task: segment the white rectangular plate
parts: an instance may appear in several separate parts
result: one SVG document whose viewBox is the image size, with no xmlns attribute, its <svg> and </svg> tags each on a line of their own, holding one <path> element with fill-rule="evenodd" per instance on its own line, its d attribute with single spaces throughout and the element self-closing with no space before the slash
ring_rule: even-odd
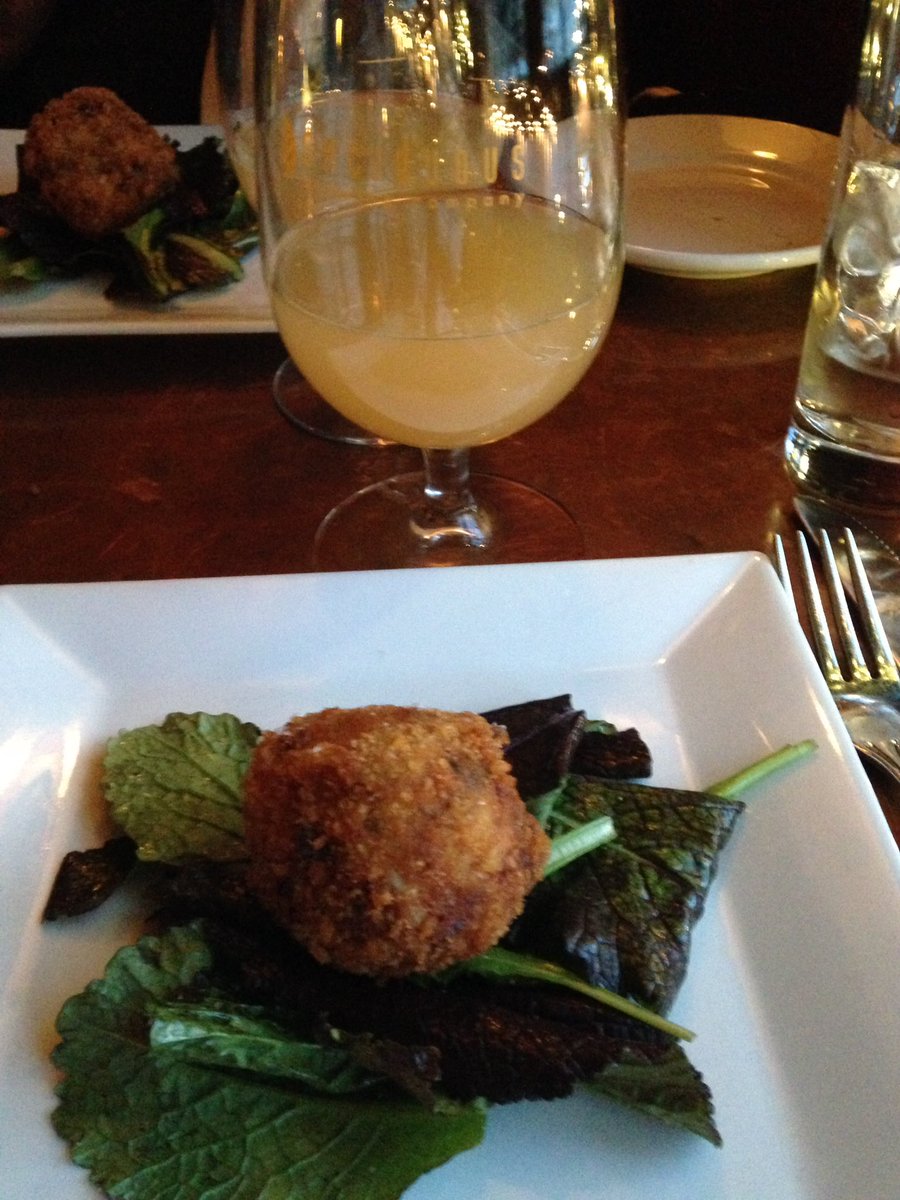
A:
<svg viewBox="0 0 900 1200">
<path fill-rule="evenodd" d="M 407 1195 L 416 1200 L 897 1200 L 900 1177 L 900 856 L 772 570 L 759 554 L 692 557 L 445 570 L 0 588 L 0 1149 L 3 1200 L 89 1200 L 97 1195 L 50 1128 L 54 1078 L 48 1059 L 59 1004 L 100 973 L 112 952 L 135 933 L 134 915 L 123 902 L 69 923 L 41 926 L 40 913 L 59 860 L 66 849 L 95 843 L 105 833 L 96 798 L 97 770 L 105 739 L 121 728 L 158 721 L 170 710 L 228 711 L 268 728 L 322 706 L 388 702 L 476 709 L 567 691 L 589 714 L 640 729 L 653 750 L 657 783 L 706 785 L 785 743 L 813 736 L 818 754 L 754 793 L 723 860 L 695 941 L 689 976 L 672 1015 L 699 1034 L 688 1050 L 715 1095 L 723 1149 L 592 1098 L 493 1109 L 485 1144 L 421 1179 Z"/>
<path fill-rule="evenodd" d="M 220 334 L 272 332 L 275 327 L 262 275 L 260 254 L 256 249 L 243 260 L 245 278 L 222 289 L 195 292 L 160 305 L 109 300 L 103 293 L 108 280 L 104 275 L 48 282 L 11 289 L 0 288 L 0 336 L 92 335 L 101 334 Z M 25 137 L 22 131 L 0 129 L 0 195 L 14 191 L 17 185 L 16 148 Z M 221 128 L 213 126 L 164 126 L 160 129 L 188 148 L 208 135 L 222 137 Z"/>
</svg>

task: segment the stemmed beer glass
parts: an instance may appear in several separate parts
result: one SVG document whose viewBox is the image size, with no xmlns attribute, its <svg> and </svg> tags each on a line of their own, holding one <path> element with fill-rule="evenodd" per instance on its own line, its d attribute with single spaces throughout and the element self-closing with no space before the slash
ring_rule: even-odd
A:
<svg viewBox="0 0 900 1200">
<path fill-rule="evenodd" d="M 612 320 L 621 280 L 622 125 L 618 102 L 613 12 L 607 0 L 258 0 L 256 78 L 257 167 L 265 274 L 277 324 L 293 361 L 318 392 L 347 417 L 381 436 L 422 449 L 425 470 L 366 487 L 337 506 L 325 519 L 316 538 L 316 566 L 341 569 L 527 560 L 539 551 L 557 558 L 578 557 L 582 540 L 568 513 L 542 493 L 494 475 L 470 477 L 468 448 L 498 440 L 536 421 L 572 391 L 596 356 Z"/>
</svg>

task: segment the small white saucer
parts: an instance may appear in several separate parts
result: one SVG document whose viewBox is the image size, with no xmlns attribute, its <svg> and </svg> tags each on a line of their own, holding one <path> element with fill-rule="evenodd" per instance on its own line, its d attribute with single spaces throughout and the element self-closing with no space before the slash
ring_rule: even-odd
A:
<svg viewBox="0 0 900 1200">
<path fill-rule="evenodd" d="M 698 278 L 727 278 L 753 275 L 817 262 L 828 213 L 832 179 L 839 143 L 832 135 L 794 125 L 751 118 L 690 114 L 637 117 L 628 122 L 626 135 L 625 218 L 626 258 L 630 264 L 662 274 Z"/>
</svg>

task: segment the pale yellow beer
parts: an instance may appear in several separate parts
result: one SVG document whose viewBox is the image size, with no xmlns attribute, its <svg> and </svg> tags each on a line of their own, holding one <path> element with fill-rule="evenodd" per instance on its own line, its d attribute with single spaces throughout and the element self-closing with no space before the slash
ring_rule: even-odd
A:
<svg viewBox="0 0 900 1200">
<path fill-rule="evenodd" d="M 597 225 L 546 200 L 481 189 L 402 197 L 325 213 L 289 229 L 276 248 L 271 282 L 273 307 L 280 332 L 294 361 L 312 385 L 347 417 L 387 438 L 422 447 L 452 448 L 488 443 L 529 425 L 557 404 L 579 381 L 596 354 L 612 318 L 618 291 L 618 275 L 608 237 Z"/>
</svg>

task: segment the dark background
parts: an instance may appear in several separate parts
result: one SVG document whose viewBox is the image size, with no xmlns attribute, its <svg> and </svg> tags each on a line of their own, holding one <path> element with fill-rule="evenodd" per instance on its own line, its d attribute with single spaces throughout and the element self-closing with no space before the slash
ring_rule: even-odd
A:
<svg viewBox="0 0 900 1200">
<path fill-rule="evenodd" d="M 853 87 L 868 0 L 619 0 L 617 7 L 624 95 L 632 99 L 632 111 L 704 111 L 764 117 L 836 132 Z M 215 0 L 58 0 L 53 16 L 24 61 L 0 76 L 0 126 L 20 128 L 51 98 L 82 84 L 109 86 L 153 123 L 196 123 L 203 65 Z M 640 94 L 653 87 L 669 87 L 680 94 L 663 105 Z"/>
<path fill-rule="evenodd" d="M 638 95 L 647 88 L 670 87 L 682 95 L 668 102 L 668 111 L 703 111 L 780 120 L 837 133 L 844 109 L 852 95 L 869 0 L 619 0 L 617 7 L 624 94 L 632 100 L 632 112 L 650 111 L 651 101 Z"/>
<path fill-rule="evenodd" d="M 0 127 L 25 128 L 31 116 L 53 98 L 77 86 L 106 86 L 115 92 L 152 124 L 196 123 L 199 119 L 202 70 L 211 28 L 214 0 L 58 0 L 55 9 L 31 50 L 17 66 L 0 74 Z"/>
</svg>

